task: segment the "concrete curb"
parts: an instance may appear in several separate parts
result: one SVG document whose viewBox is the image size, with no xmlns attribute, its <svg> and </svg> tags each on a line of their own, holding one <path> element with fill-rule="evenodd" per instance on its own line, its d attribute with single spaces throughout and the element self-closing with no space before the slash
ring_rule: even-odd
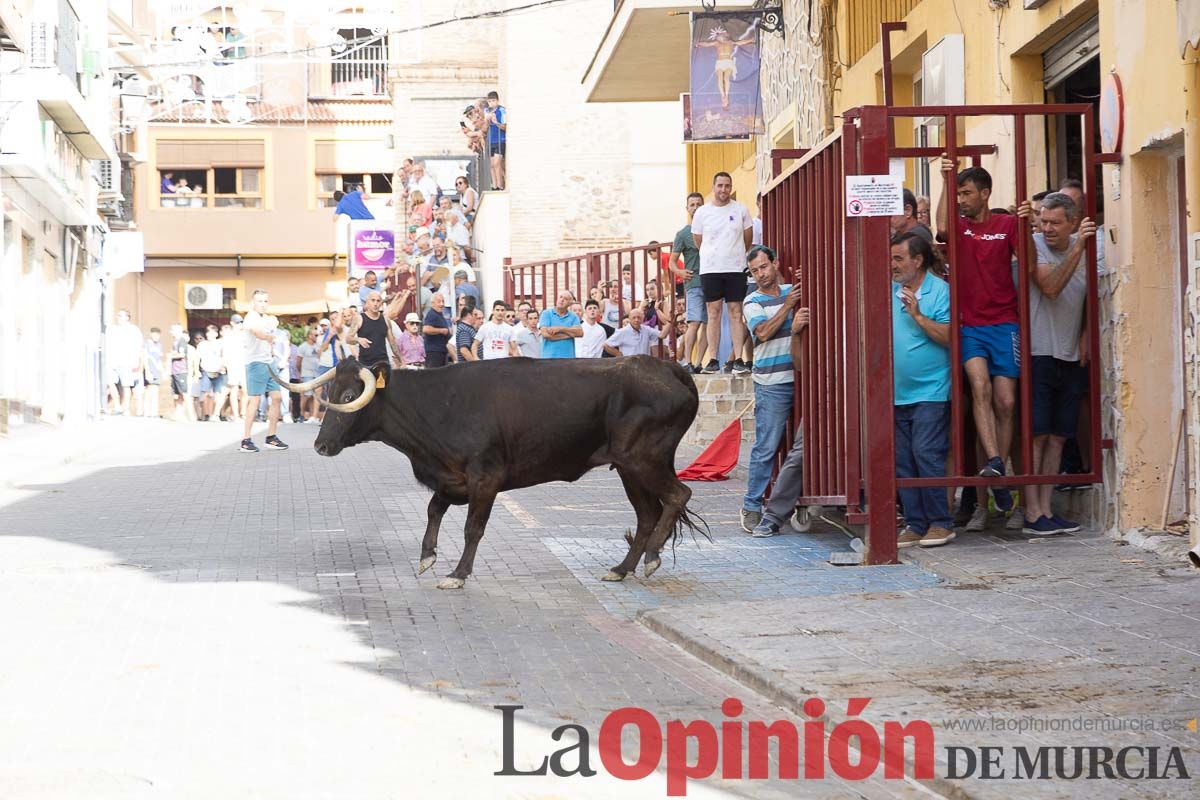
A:
<svg viewBox="0 0 1200 800">
<path fill-rule="evenodd" d="M 654 609 L 637 613 L 636 621 L 660 637 L 684 650 L 720 672 L 732 678 L 773 703 L 799 717 L 807 718 L 801 707 L 808 696 L 799 696 L 783 686 L 771 676 L 770 671 L 755 664 L 739 660 L 737 653 L 691 627 L 663 620 Z M 979 796 L 967 792 L 963 784 L 938 777 L 926 780 L 905 777 L 905 782 L 933 795 L 950 800 L 973 800 Z M 822 718 L 832 727 L 846 720 L 845 716 L 827 712 Z M 906 767 L 912 768 L 912 762 L 906 758 Z"/>
</svg>

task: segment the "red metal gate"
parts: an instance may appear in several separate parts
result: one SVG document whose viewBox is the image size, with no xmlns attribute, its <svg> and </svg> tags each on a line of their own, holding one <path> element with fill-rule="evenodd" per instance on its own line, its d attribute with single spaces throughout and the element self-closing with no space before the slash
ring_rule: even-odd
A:
<svg viewBox="0 0 1200 800">
<path fill-rule="evenodd" d="M 1093 106 L 1084 104 L 926 107 L 862 107 L 846 112 L 842 129 L 805 154 L 770 184 L 762 200 L 765 242 L 777 249 L 786 272 L 794 272 L 812 317 L 797 385 L 792 429 L 804 431 L 806 453 L 802 504 L 844 506 L 849 523 L 866 524 L 867 564 L 896 562 L 896 489 L 902 487 L 1101 483 L 1098 292 L 1096 270 L 1089 267 L 1086 310 L 1092 357 L 1088 365 L 1091 420 L 1091 473 L 1071 476 L 1018 474 L 989 479 L 966 473 L 964 409 L 968 407 L 961 367 L 952 368 L 952 416 L 951 449 L 956 473 L 943 478 L 895 478 L 891 326 L 890 231 L 888 217 L 846 218 L 843 200 L 846 175 L 888 175 L 890 158 L 928 158 L 940 155 L 979 157 L 996 149 L 992 146 L 960 142 L 960 123 L 966 117 L 1005 116 L 1013 119 L 1015 176 L 1012 185 L 1017 202 L 1028 198 L 1025 122 L 1028 117 L 1071 115 L 1081 117 L 1086 207 L 1082 214 L 1095 220 L 1096 165 L 1106 159 L 1088 149 L 1094 134 Z M 1028 282 L 1028 223 L 1021 221 L 1018 248 L 1018 289 L 1021 338 L 1020 423 L 1016 435 L 1026 471 L 1032 462 L 1032 441 Z M 890 138 L 892 119 L 943 117 L 945 142 L 935 147 L 895 147 Z M 958 213 L 949 213 L 948 262 L 952 271 L 957 259 Z M 959 325 L 951 324 L 951 364 L 960 365 Z M 960 286 L 951 278 L 951 319 L 957 323 Z M 1088 265 L 1096 265 L 1095 240 L 1088 244 Z M 791 431 L 779 454 L 780 459 L 791 448 Z"/>
<path fill-rule="evenodd" d="M 568 291 L 582 304 L 589 298 L 589 291 L 600 283 L 622 282 L 622 269 L 629 265 L 632 274 L 633 302 L 639 303 L 646 298 L 645 287 L 649 281 L 655 280 L 670 327 L 669 348 L 655 347 L 652 352 L 662 358 L 672 357 L 676 350 L 676 312 L 683 309 L 683 299 L 676 297 L 674 277 L 664 263 L 671 250 L 671 244 L 652 243 L 645 245 L 587 253 L 583 255 L 513 265 L 506 260 L 505 300 L 512 305 L 525 299 L 540 309 L 552 307 L 561 291 Z"/>
</svg>

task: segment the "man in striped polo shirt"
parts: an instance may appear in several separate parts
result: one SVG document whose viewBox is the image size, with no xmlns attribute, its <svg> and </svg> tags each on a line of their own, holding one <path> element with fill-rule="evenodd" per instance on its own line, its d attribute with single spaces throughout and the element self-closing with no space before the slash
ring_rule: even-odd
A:
<svg viewBox="0 0 1200 800">
<path fill-rule="evenodd" d="M 751 451 L 746 492 L 744 496 L 740 523 L 748 534 L 762 521 L 763 500 L 771 475 L 775 455 L 790 419 L 793 403 L 794 372 L 790 350 L 793 312 L 799 301 L 799 292 L 792 292 L 791 284 L 781 284 L 775 251 L 759 244 L 750 250 L 747 257 L 750 273 L 759 288 L 745 299 L 744 316 L 754 343 L 753 377 L 755 392 L 755 442 Z"/>
</svg>

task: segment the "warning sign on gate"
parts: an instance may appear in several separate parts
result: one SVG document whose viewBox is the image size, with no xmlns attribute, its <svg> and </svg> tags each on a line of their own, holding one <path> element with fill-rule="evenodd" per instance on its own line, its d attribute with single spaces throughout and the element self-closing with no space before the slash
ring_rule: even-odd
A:
<svg viewBox="0 0 1200 800">
<path fill-rule="evenodd" d="M 894 175 L 858 175 L 846 177 L 846 216 L 853 217 L 891 216 L 903 214 L 903 195 L 902 178 Z"/>
</svg>

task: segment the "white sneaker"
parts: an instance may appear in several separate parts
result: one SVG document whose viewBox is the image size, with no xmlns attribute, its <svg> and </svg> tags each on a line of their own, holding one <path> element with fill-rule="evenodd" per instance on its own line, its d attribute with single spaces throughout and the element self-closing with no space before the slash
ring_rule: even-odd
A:
<svg viewBox="0 0 1200 800">
<path fill-rule="evenodd" d="M 1022 505 L 1016 505 L 1010 514 L 1005 524 L 1005 529 L 1009 531 L 1022 531 L 1025 525 L 1025 515 Z"/>
<path fill-rule="evenodd" d="M 986 503 L 977 505 L 977 506 L 966 526 L 965 530 L 969 532 L 981 532 L 986 529 L 988 512 Z"/>
</svg>

